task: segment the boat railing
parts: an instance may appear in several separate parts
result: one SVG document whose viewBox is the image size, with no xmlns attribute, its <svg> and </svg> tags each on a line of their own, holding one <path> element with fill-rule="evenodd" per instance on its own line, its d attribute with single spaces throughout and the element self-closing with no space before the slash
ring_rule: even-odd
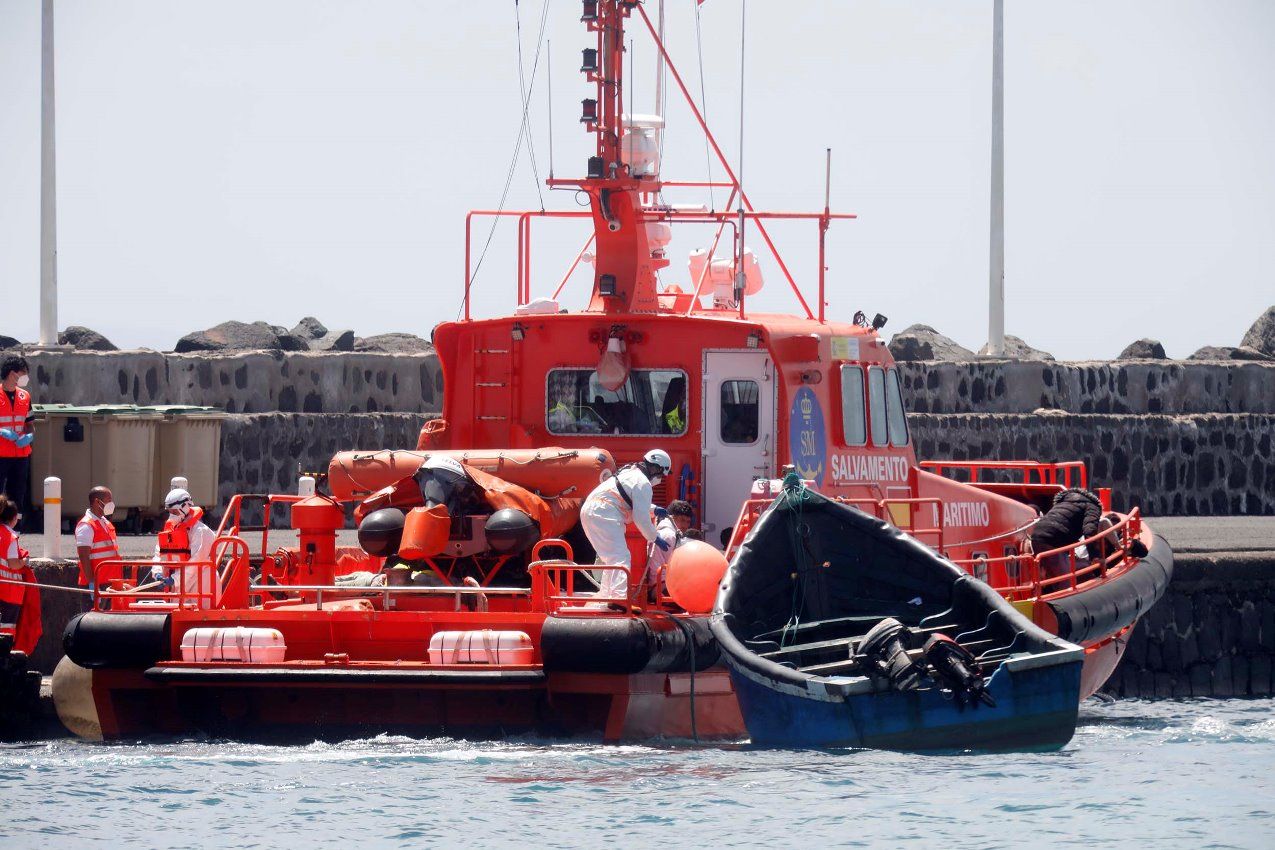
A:
<svg viewBox="0 0 1275 850">
<path fill-rule="evenodd" d="M 970 484 L 985 483 L 982 478 L 984 471 L 1012 473 L 1018 473 L 1018 483 L 1026 485 L 1055 485 L 1063 487 L 1087 487 L 1087 470 L 1083 461 L 1045 462 L 1035 461 L 979 460 L 926 460 L 919 463 L 922 469 L 947 477 L 949 472 L 964 472 Z"/>
<path fill-rule="evenodd" d="M 260 557 L 265 557 L 269 552 L 269 535 L 271 530 L 283 532 L 283 528 L 271 529 L 271 519 L 274 505 L 293 505 L 306 497 L 292 494 L 235 494 L 228 504 L 217 530 L 218 537 L 242 538 L 245 533 L 261 533 Z M 262 524 L 245 524 L 244 519 L 244 509 L 258 506 L 262 512 Z"/>
<path fill-rule="evenodd" d="M 371 586 L 331 585 L 303 585 L 253 584 L 247 588 L 250 599 L 265 610 L 303 603 L 313 603 L 316 610 L 323 610 L 326 595 L 328 602 L 361 599 L 381 598 L 383 610 L 393 610 L 396 596 L 453 598 L 456 604 L 456 610 L 460 610 L 462 597 L 473 597 L 484 598 L 489 596 L 530 597 L 533 592 L 527 588 L 505 587 L 437 586 Z M 283 599 L 269 598 L 281 593 L 297 595 L 287 596 Z"/>
<path fill-rule="evenodd" d="M 982 557 L 953 560 L 956 564 L 974 573 L 981 566 L 985 568 L 993 564 L 1018 564 L 1018 584 L 995 588 L 1013 602 L 1036 598 L 1050 599 L 1066 595 L 1087 584 L 1104 579 L 1110 570 L 1127 558 L 1132 541 L 1141 535 L 1141 511 L 1136 507 L 1118 522 L 1090 537 L 1040 553 L 1027 552 L 999 557 Z M 1041 562 L 1065 554 L 1067 569 L 1051 576 L 1044 574 Z M 1090 556 L 1084 565 L 1080 563 L 1077 551 L 1083 545 Z M 1090 553 L 1101 552 L 1104 547 L 1111 547 L 1113 551 L 1095 557 Z M 1112 546 L 1111 537 L 1116 534 L 1116 545 Z"/>
<path fill-rule="evenodd" d="M 204 609 L 233 607 L 235 593 L 226 591 L 236 582 L 248 578 L 249 550 L 246 542 L 236 537 L 221 536 L 214 541 L 208 560 L 180 562 L 156 560 L 152 558 L 110 559 L 98 564 L 93 571 L 93 606 L 95 610 L 150 612 L 180 609 Z M 162 567 L 168 574 L 167 578 L 151 579 L 154 567 Z M 195 578 L 193 584 L 187 580 L 192 574 Z M 172 590 L 165 589 L 171 582 Z"/>
<path fill-rule="evenodd" d="M 531 594 L 533 607 L 547 614 L 566 615 L 594 615 L 607 611 L 628 615 L 634 613 L 633 599 L 638 597 L 641 589 L 631 581 L 630 569 L 622 565 L 583 565 L 563 560 L 547 560 L 532 562 L 527 569 L 532 581 Z M 596 584 L 596 573 L 619 572 L 624 575 L 628 589 L 624 596 L 603 596 L 593 590 L 575 591 L 576 575 L 587 576 L 586 583 Z"/>
</svg>

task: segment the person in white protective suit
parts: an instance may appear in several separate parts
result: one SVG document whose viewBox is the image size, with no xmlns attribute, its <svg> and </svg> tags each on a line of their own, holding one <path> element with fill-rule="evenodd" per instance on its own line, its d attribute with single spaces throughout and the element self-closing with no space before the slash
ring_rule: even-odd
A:
<svg viewBox="0 0 1275 850">
<path fill-rule="evenodd" d="M 652 521 L 652 488 L 671 472 L 671 457 L 662 449 L 652 449 L 639 462 L 622 468 L 592 491 L 582 506 L 580 516 L 581 525 L 596 554 L 596 564 L 621 566 L 631 569 L 631 556 L 626 541 L 626 528 L 632 522 L 648 542 L 663 550 L 668 544 L 660 538 Z M 614 570 L 601 571 L 598 597 L 623 599 L 628 594 L 628 580 L 626 575 Z"/>
<path fill-rule="evenodd" d="M 156 563 L 151 572 L 151 581 L 163 582 L 168 590 L 177 590 L 178 581 L 188 604 L 194 604 L 198 607 L 212 607 L 217 597 L 217 568 L 209 562 L 216 533 L 203 522 L 203 510 L 195 505 L 189 492 L 181 487 L 170 491 L 163 502 L 168 515 L 163 528 L 159 533 L 153 559 Z"/>
</svg>

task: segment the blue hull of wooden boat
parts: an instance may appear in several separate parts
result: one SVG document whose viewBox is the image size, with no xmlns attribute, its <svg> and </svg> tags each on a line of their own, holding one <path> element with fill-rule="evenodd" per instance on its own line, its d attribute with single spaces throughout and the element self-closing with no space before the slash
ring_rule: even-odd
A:
<svg viewBox="0 0 1275 850">
<path fill-rule="evenodd" d="M 1060 748 L 1070 740 L 1075 730 L 1083 653 L 1076 649 L 1064 657 L 1038 656 L 1023 660 L 1028 669 L 1015 669 L 1015 660 L 1007 661 L 989 679 L 987 691 L 996 701 L 995 707 L 980 704 L 961 706 L 934 687 L 913 691 L 854 692 L 867 682 L 810 679 L 803 687 L 769 680 L 762 674 L 727 659 L 742 713 L 753 743 L 765 746 L 802 747 L 860 747 L 917 751 L 964 750 L 1044 750 Z"/>
</svg>

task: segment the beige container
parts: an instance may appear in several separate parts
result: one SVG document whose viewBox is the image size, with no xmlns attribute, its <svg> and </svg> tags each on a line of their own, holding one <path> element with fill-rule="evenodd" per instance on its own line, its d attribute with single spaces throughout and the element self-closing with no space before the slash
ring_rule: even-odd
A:
<svg viewBox="0 0 1275 850">
<path fill-rule="evenodd" d="M 86 409 L 65 407 L 53 408 L 46 407 L 35 412 L 36 419 L 32 422 L 35 439 L 32 445 L 30 499 L 33 506 L 42 506 L 44 498 L 43 485 L 45 477 L 56 476 L 62 480 L 62 500 L 61 514 L 63 518 L 78 518 L 87 510 L 87 494 L 96 483 L 92 478 L 92 441 L 94 430 L 90 423 L 90 415 Z"/>
<path fill-rule="evenodd" d="M 161 419 L 159 415 L 120 410 L 92 416 L 91 420 L 93 428 L 92 451 L 92 473 L 95 483 L 101 483 L 111 488 L 117 508 L 117 517 L 120 509 L 137 508 L 150 511 L 162 496 L 155 493 L 154 478 L 158 425 Z"/>
<path fill-rule="evenodd" d="M 153 482 L 157 424 L 161 416 L 129 405 L 76 406 L 51 405 L 36 407 L 31 472 L 31 502 L 37 506 L 43 506 L 43 479 L 49 475 L 62 479 L 62 517 L 77 518 L 86 511 L 88 490 L 97 485 L 110 486 L 117 508 L 113 518 L 122 519 L 129 508 L 150 509 L 155 500 Z"/>
<path fill-rule="evenodd" d="M 216 507 L 218 498 L 222 421 L 226 414 L 211 408 L 172 407 L 174 408 L 148 408 L 163 415 L 157 426 L 157 458 L 154 469 L 153 489 L 158 506 L 168 492 L 172 477 L 181 476 L 188 480 L 188 488 L 195 503 L 206 508 Z"/>
</svg>

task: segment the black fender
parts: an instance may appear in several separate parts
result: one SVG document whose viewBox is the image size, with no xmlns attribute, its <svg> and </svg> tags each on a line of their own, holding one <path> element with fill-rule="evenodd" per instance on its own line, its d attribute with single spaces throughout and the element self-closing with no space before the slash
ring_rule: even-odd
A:
<svg viewBox="0 0 1275 850">
<path fill-rule="evenodd" d="M 716 664 L 721 654 L 704 617 L 676 618 L 659 615 L 648 615 L 643 617 L 547 617 L 541 633 L 541 652 L 545 671 L 552 672 L 608 673 L 618 674 L 690 672 L 692 668 L 692 640 L 694 648 L 694 671 L 702 671 Z"/>
<path fill-rule="evenodd" d="M 1084 643 L 1117 633 L 1147 613 L 1164 594 L 1172 578 L 1173 566 L 1173 553 L 1165 539 L 1156 533 L 1148 554 L 1129 570 L 1118 577 L 1091 589 L 1046 602 L 1057 621 L 1057 634 L 1064 639 L 1077 643 Z"/>
<path fill-rule="evenodd" d="M 157 613 L 121 614 L 99 612 L 86 612 L 69 621 L 63 636 L 63 644 L 66 655 L 79 666 L 86 668 L 147 668 L 159 661 L 169 660 L 171 643 L 171 621 L 169 615 Z"/>
</svg>

